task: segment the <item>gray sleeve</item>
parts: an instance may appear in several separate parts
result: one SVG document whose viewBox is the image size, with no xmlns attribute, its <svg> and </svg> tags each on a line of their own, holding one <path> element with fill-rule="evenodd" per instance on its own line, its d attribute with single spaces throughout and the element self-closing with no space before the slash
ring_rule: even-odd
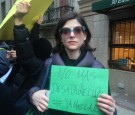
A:
<svg viewBox="0 0 135 115">
<path fill-rule="evenodd" d="M 38 87 L 34 87 L 32 88 L 28 91 L 28 92 L 26 96 L 27 101 L 32 104 L 32 99 L 31 98 L 33 94 L 34 93 L 39 90 L 41 89 Z"/>
<path fill-rule="evenodd" d="M 105 68 L 102 63 L 98 62 L 100 61 L 95 60 L 92 66 L 94 68 Z"/>
</svg>

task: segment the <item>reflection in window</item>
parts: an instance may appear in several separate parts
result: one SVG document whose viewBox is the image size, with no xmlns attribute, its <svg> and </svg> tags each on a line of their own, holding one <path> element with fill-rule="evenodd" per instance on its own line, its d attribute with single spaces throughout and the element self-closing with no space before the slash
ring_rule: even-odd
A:
<svg viewBox="0 0 135 115">
<path fill-rule="evenodd" d="M 110 68 L 120 69 L 130 71 L 135 71 L 135 19 L 133 20 L 128 20 L 120 21 L 116 21 L 111 23 L 112 34 L 110 46 L 111 54 L 109 64 Z"/>
</svg>

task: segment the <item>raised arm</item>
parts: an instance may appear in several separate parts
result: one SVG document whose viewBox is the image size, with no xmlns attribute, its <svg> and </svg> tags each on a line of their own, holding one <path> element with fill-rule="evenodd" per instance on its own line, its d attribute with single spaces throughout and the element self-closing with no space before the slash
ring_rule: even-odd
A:
<svg viewBox="0 0 135 115">
<path fill-rule="evenodd" d="M 29 40 L 29 32 L 27 28 L 25 26 L 23 22 L 23 19 L 26 14 L 28 14 L 31 5 L 28 2 L 24 1 L 19 3 L 16 6 L 17 10 L 15 14 L 14 15 L 14 23 L 15 23 L 13 32 L 14 34 L 14 39 L 16 50 L 18 62 L 21 63 L 22 66 L 28 73 L 37 78 L 39 76 L 36 76 L 41 70 L 42 69 L 44 64 L 43 61 L 42 61 L 35 56 L 33 49 L 31 45 L 31 42 Z"/>
<path fill-rule="evenodd" d="M 40 37 L 40 31 L 43 20 L 43 16 L 40 16 L 39 18 L 34 24 L 30 32 L 30 40 L 34 40 Z"/>
</svg>

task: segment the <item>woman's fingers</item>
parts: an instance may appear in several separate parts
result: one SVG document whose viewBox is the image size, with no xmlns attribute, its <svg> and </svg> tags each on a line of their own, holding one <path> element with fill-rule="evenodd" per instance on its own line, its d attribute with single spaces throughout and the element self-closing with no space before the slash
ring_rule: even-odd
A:
<svg viewBox="0 0 135 115">
<path fill-rule="evenodd" d="M 34 93 L 33 93 L 32 97 L 32 101 L 35 106 L 36 106 L 39 111 L 43 112 L 48 109 L 48 103 L 49 99 L 48 98 L 45 94 L 46 90 L 40 90 L 38 91 Z"/>
<path fill-rule="evenodd" d="M 40 111 L 43 112 L 47 110 L 48 108 L 48 104 L 46 103 L 42 104 L 44 103 L 38 103 L 40 104 L 36 107 L 39 109 L 40 107 Z"/>
<path fill-rule="evenodd" d="M 98 100 L 98 101 L 102 103 L 104 103 L 110 106 L 114 106 L 115 105 L 115 101 L 111 96 L 104 94 L 102 94 L 100 99 L 99 97 Z"/>
<path fill-rule="evenodd" d="M 29 3 L 24 1 L 24 2 L 21 3 L 24 5 L 22 5 L 24 12 L 24 13 L 28 13 L 28 12 L 30 8 L 30 4 Z"/>
<path fill-rule="evenodd" d="M 41 108 L 39 107 L 41 106 L 37 106 L 38 111 L 43 112 L 45 111 Z"/>
<path fill-rule="evenodd" d="M 17 4 L 16 5 L 16 9 L 17 9 L 16 13 L 18 14 L 22 14 L 23 15 L 28 13 L 30 9 L 30 5 L 31 6 L 29 2 L 23 1 Z"/>
<path fill-rule="evenodd" d="M 108 115 L 113 115 L 113 114 L 115 111 L 116 105 L 115 104 L 115 100 L 110 96 L 106 94 L 102 94 L 100 98 L 98 98 L 98 105 L 100 109 Z"/>
<path fill-rule="evenodd" d="M 102 111 L 108 115 L 113 115 L 114 113 L 114 111 L 112 111 L 114 110 L 110 111 L 104 108 L 100 108 Z"/>
</svg>

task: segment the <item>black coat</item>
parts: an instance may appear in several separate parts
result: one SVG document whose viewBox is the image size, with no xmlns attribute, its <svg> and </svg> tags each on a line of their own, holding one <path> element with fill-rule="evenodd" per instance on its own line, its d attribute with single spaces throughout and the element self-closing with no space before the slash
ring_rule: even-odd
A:
<svg viewBox="0 0 135 115">
<path fill-rule="evenodd" d="M 11 103 L 11 104 L 7 104 L 7 108 L 10 108 L 12 104 L 13 107 L 12 109 L 13 111 L 10 111 L 10 114 L 13 112 L 12 114 L 16 115 L 20 115 L 24 113 L 27 108 L 29 107 L 29 103 L 26 102 L 24 98 L 26 92 L 35 84 L 37 80 L 39 75 L 38 74 L 41 70 L 44 64 L 44 61 L 40 59 L 36 58 L 36 57 L 32 48 L 31 42 L 26 40 L 26 39 L 29 35 L 29 33 L 25 26 L 20 26 L 16 27 L 15 25 L 14 29 L 14 33 L 15 37 L 14 39 L 17 55 L 17 63 L 14 65 L 12 70 L 5 84 L 6 84 L 8 92 L 5 92 L 5 95 L 8 95 L 15 94 L 10 97 Z M 34 66 L 29 67 L 29 63 Z M 25 52 L 28 51 L 29 53 Z M 20 41 L 18 40 L 19 38 L 20 40 Z M 9 113 L 7 114 L 8 115 Z"/>
<path fill-rule="evenodd" d="M 9 95 L 14 94 L 14 95 L 8 97 L 11 102 L 10 104 L 5 104 L 6 109 L 10 109 L 12 105 L 12 111 L 7 112 L 9 113 L 4 113 L 4 115 L 10 115 L 8 114 L 19 115 L 23 115 L 25 112 L 29 107 L 29 103 L 27 101 L 26 103 L 25 96 L 26 92 L 36 83 L 39 76 L 44 66 L 44 61 L 42 57 L 42 59 L 35 54 L 33 45 L 31 43 L 35 43 L 36 41 L 36 34 L 33 34 L 34 41 L 32 38 L 30 40 L 29 38 L 30 35 L 27 29 L 26 27 L 25 29 L 25 25 L 22 25 L 18 26 L 14 26 L 14 40 L 17 56 L 17 62 L 13 67 L 13 69 L 7 80 L 5 84 L 6 84 L 6 90 L 8 90 L 8 92 L 4 92 L 3 96 L 4 94 L 5 96 Z M 46 49 L 42 49 L 45 50 L 46 53 L 47 52 L 46 56 L 44 59 L 50 56 L 52 49 L 52 47 L 49 41 L 47 40 L 43 40 L 45 44 L 42 44 L 46 46 L 46 47 L 49 46 L 49 47 L 46 52 Z M 2 86 L 1 90 L 4 90 L 5 88 Z M 39 41 L 42 39 L 38 39 L 37 37 L 37 41 Z M 35 31 L 37 30 L 35 29 L 34 29 Z M 32 42 L 30 41 L 32 40 L 33 40 Z M 38 45 L 40 45 L 39 43 Z"/>
<path fill-rule="evenodd" d="M 17 58 L 18 62 L 15 66 L 15 70 L 17 70 L 16 76 L 15 77 L 14 72 L 9 78 L 8 82 L 11 82 L 8 84 L 12 84 L 15 83 L 19 88 L 20 95 L 21 95 L 30 89 L 36 82 L 39 76 L 40 72 L 43 68 L 44 67 L 44 63 L 45 59 L 47 59 L 50 55 L 52 51 L 52 47 L 50 42 L 47 39 L 39 38 L 39 34 L 40 24 L 39 26 L 36 22 L 32 29 L 30 35 L 28 31 L 28 29 L 24 26 L 26 25 L 14 26 L 14 41 L 16 49 L 17 54 Z"/>
<path fill-rule="evenodd" d="M 5 74 L 6 74 L 10 67 L 10 60 L 6 58 L 7 54 L 7 51 L 5 50 L 9 50 L 9 46 L 4 42 L 0 42 L 0 77 L 1 77 Z"/>
<path fill-rule="evenodd" d="M 0 115 L 10 115 L 10 113 L 13 113 L 13 103 L 14 101 L 12 97 L 14 96 L 14 92 L 13 94 L 12 91 L 5 85 L 1 83 L 0 84 L 0 92 L 1 90 L 0 97 Z"/>
</svg>

